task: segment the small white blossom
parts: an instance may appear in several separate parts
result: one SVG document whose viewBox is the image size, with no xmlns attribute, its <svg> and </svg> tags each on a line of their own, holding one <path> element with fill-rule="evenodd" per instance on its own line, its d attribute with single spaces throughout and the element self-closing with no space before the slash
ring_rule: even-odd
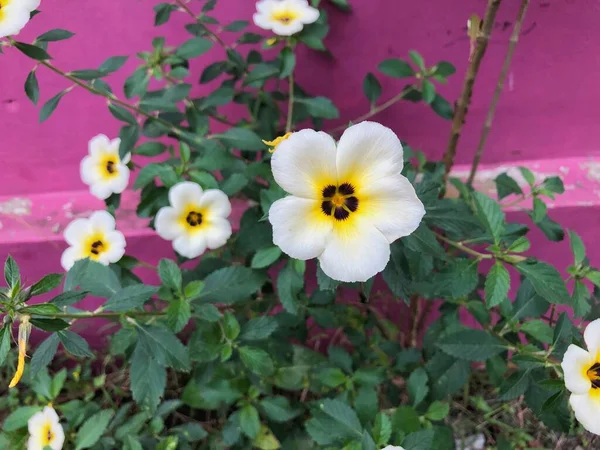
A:
<svg viewBox="0 0 600 450">
<path fill-rule="evenodd" d="M 49 446 L 53 450 L 61 450 L 65 439 L 64 431 L 59 422 L 58 416 L 52 407 L 46 406 L 42 412 L 35 413 L 28 421 L 28 430 L 30 436 L 27 443 L 27 450 L 42 450 Z"/>
<path fill-rule="evenodd" d="M 173 241 L 173 247 L 176 252 L 183 256 L 191 259 L 199 256 L 207 249 L 215 249 L 225 245 L 232 233 L 231 224 L 227 218 L 231 212 L 231 205 L 226 193 L 216 189 L 203 190 L 198 184 L 191 182 L 181 182 L 170 188 L 169 193 L 170 206 L 161 208 L 156 216 L 155 227 L 158 234 L 164 239 Z"/>
<path fill-rule="evenodd" d="M 40 3 L 40 0 L 0 0 L 0 38 L 13 35 L 17 35 L 30 19 L 30 13 L 38 7 Z"/>
<path fill-rule="evenodd" d="M 115 220 L 112 215 L 105 211 L 97 211 L 91 214 L 90 219 L 80 218 L 76 219 L 67 226 L 64 232 L 64 237 L 69 246 L 63 253 L 61 259 L 61 263 L 64 269 L 68 271 L 74 264 L 78 260 L 88 258 L 105 265 L 117 262 L 121 259 L 125 252 L 126 242 L 124 236 L 120 231 L 116 231 L 116 225 Z"/>
<path fill-rule="evenodd" d="M 81 161 L 80 170 L 80 174 L 83 182 L 90 186 L 90 192 L 97 198 L 104 200 L 114 194 L 122 193 L 126 188 L 129 182 L 130 172 L 126 164 L 130 161 L 130 154 L 126 155 L 122 161 L 119 156 L 120 138 L 111 140 L 105 135 L 100 134 L 91 139 L 88 144 L 89 154 Z"/>
<path fill-rule="evenodd" d="M 306 24 L 311 24 L 318 20 L 320 14 L 318 9 L 314 8 L 309 5 L 307 0 L 261 0 L 256 4 L 257 10 L 253 17 L 254 23 L 261 28 L 268 30 L 272 30 L 275 34 L 283 36 L 290 36 L 301 31 Z"/>
</svg>

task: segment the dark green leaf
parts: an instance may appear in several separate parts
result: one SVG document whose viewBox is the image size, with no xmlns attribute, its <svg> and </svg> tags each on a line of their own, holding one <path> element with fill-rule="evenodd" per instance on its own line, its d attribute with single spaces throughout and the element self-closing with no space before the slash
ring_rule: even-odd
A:
<svg viewBox="0 0 600 450">
<path fill-rule="evenodd" d="M 427 395 L 429 391 L 428 382 L 428 378 L 427 374 L 423 368 L 419 368 L 411 373 L 407 381 L 407 390 L 412 400 L 413 406 L 416 407 L 424 400 Z"/>
<path fill-rule="evenodd" d="M 266 148 L 260 137 L 253 131 L 246 128 L 230 128 L 224 133 L 215 135 L 215 137 L 220 139 L 227 143 L 230 146 L 241 150 L 252 151 L 256 151 L 265 150 Z"/>
<path fill-rule="evenodd" d="M 519 169 L 523 177 L 529 185 L 531 187 L 533 187 L 535 183 L 535 176 L 532 171 L 525 167 L 521 166 Z"/>
<path fill-rule="evenodd" d="M 278 260 L 282 253 L 279 247 L 274 246 L 260 249 L 253 257 L 251 263 L 251 267 L 255 269 L 260 269 L 268 267 L 274 263 Z"/>
<path fill-rule="evenodd" d="M 485 284 L 485 294 L 486 304 L 488 308 L 491 308 L 498 305 L 506 300 L 508 292 L 510 288 L 510 276 L 507 270 L 501 261 L 497 260 L 496 261 L 488 273 Z"/>
<path fill-rule="evenodd" d="M 124 108 L 113 103 L 109 103 L 108 108 L 112 115 L 117 119 L 122 121 L 134 125 L 138 125 L 135 117 L 131 112 Z"/>
<path fill-rule="evenodd" d="M 60 341 L 63 345 L 66 351 L 77 357 L 93 357 L 93 354 L 90 350 L 87 341 L 80 336 L 70 331 L 69 330 L 56 332 Z"/>
<path fill-rule="evenodd" d="M 280 71 L 279 75 L 280 79 L 286 78 L 290 76 L 293 72 L 296 64 L 296 57 L 293 51 L 290 47 L 285 47 L 281 52 L 279 57 L 280 59 Z"/>
<path fill-rule="evenodd" d="M 145 404 L 154 409 L 158 404 L 164 392 L 166 385 L 166 370 L 156 360 L 153 355 L 147 352 L 145 347 L 141 345 L 137 345 L 134 351 L 131 359 L 130 378 L 131 389 L 133 397 L 136 403 L 140 405 Z"/>
<path fill-rule="evenodd" d="M 99 70 L 105 75 L 116 71 L 120 69 L 125 64 L 128 59 L 128 56 L 114 56 L 107 59 L 100 65 Z"/>
<path fill-rule="evenodd" d="M 331 101 L 331 100 L 325 97 L 316 97 L 312 98 L 298 98 L 294 101 L 307 107 L 308 112 L 313 118 L 334 119 L 339 118 L 339 111 Z"/>
<path fill-rule="evenodd" d="M 243 346 L 239 348 L 239 353 L 243 364 L 252 372 L 262 376 L 268 376 L 272 374 L 274 370 L 273 362 L 268 353 L 261 349 L 247 346 Z"/>
<path fill-rule="evenodd" d="M 49 303 L 44 303 L 46 304 L 42 304 L 27 306 L 20 310 L 23 314 L 44 315 L 51 315 L 62 312 L 59 308 L 53 304 Z"/>
<path fill-rule="evenodd" d="M 85 421 L 78 432 L 76 438 L 76 450 L 88 449 L 95 445 L 100 439 L 100 438 L 104 433 L 110 421 L 114 414 L 114 411 L 110 410 L 102 410 Z"/>
<path fill-rule="evenodd" d="M 430 104 L 435 100 L 436 94 L 436 90 L 435 85 L 428 80 L 423 80 L 422 85 L 422 92 L 423 100 L 426 104 Z"/>
<path fill-rule="evenodd" d="M 44 33 L 36 38 L 36 41 L 47 41 L 47 42 L 64 40 L 69 38 L 75 35 L 75 34 L 67 30 L 63 29 L 54 29 Z"/>
<path fill-rule="evenodd" d="M 551 303 L 560 304 L 565 304 L 569 302 L 570 297 L 563 280 L 560 274 L 554 267 L 542 262 L 537 261 L 532 263 L 528 262 L 524 262 L 514 265 L 531 283 L 536 292 L 543 298 Z"/>
<path fill-rule="evenodd" d="M 233 266 L 220 269 L 213 272 L 205 278 L 205 286 L 199 298 L 203 302 L 232 304 L 242 301 L 247 300 L 258 291 L 265 281 L 265 275 L 246 267 L 238 266 Z"/>
<path fill-rule="evenodd" d="M 475 204 L 477 216 L 483 225 L 491 235 L 496 243 L 498 243 L 505 227 L 505 216 L 498 203 L 487 196 L 479 192 L 474 192 L 473 197 Z"/>
<path fill-rule="evenodd" d="M 61 308 L 66 306 L 70 306 L 75 303 L 76 303 L 86 297 L 88 293 L 84 291 L 65 291 L 57 296 L 50 300 L 50 304 L 51 303 Z"/>
<path fill-rule="evenodd" d="M 58 348 L 59 338 L 57 334 L 52 334 L 42 342 L 35 350 L 32 357 L 30 365 L 30 376 L 33 378 L 42 368 L 47 367 L 52 360 Z"/>
<path fill-rule="evenodd" d="M 176 50 L 175 55 L 176 55 L 184 59 L 190 59 L 201 55 L 207 52 L 212 48 L 213 44 L 211 41 L 203 38 L 194 38 L 189 40 L 184 43 Z"/>
<path fill-rule="evenodd" d="M 20 283 L 20 273 L 19 268 L 17 264 L 10 254 L 5 261 L 4 270 L 4 277 L 8 287 L 12 288 Z"/>
<path fill-rule="evenodd" d="M 31 296 L 35 296 L 43 294 L 48 292 L 54 289 L 59 286 L 63 279 L 63 274 L 49 274 L 44 277 L 39 281 L 31 286 L 31 290 L 30 292 Z"/>
<path fill-rule="evenodd" d="M 119 136 L 121 140 L 119 147 L 119 158 L 124 159 L 127 154 L 131 153 L 140 136 L 140 130 L 138 124 L 135 125 L 130 125 L 124 126 L 120 129 Z"/>
<path fill-rule="evenodd" d="M 576 232 L 569 230 L 568 232 L 570 240 L 570 244 L 571 250 L 574 256 L 574 261 L 575 265 L 579 265 L 585 260 L 586 254 L 585 246 L 581 238 Z"/>
<path fill-rule="evenodd" d="M 245 405 L 240 411 L 240 427 L 243 433 L 247 436 L 252 439 L 256 438 L 260 429 L 260 420 L 258 412 L 254 406 L 250 405 Z"/>
<path fill-rule="evenodd" d="M 484 361 L 506 350 L 505 344 L 497 338 L 484 331 L 475 329 L 461 331 L 446 336 L 442 341 L 438 343 L 438 347 L 447 354 L 454 357 L 470 361 Z"/>
<path fill-rule="evenodd" d="M 83 291 L 87 291 L 91 295 L 108 298 L 121 289 L 119 280 L 113 271 L 109 267 L 94 261 L 86 259 L 76 261 L 74 265 L 67 274 L 64 287 L 64 291 L 74 291 L 79 285 Z"/>
<path fill-rule="evenodd" d="M 449 120 L 453 118 L 454 112 L 452 105 L 446 100 L 437 93 L 431 105 L 432 108 L 436 114 L 445 119 Z"/>
<path fill-rule="evenodd" d="M 172 367 L 177 370 L 186 371 L 190 371 L 190 362 L 188 350 L 174 334 L 165 328 L 154 325 L 147 325 L 137 327 L 141 331 L 139 334 L 139 340 L 144 346 L 147 353 L 154 355 L 158 363 L 164 367 Z"/>
<path fill-rule="evenodd" d="M 250 320 L 243 325 L 241 332 L 240 339 L 247 340 L 260 340 L 265 339 L 271 335 L 276 330 L 278 326 L 277 320 L 271 316 L 261 316 Z"/>
<path fill-rule="evenodd" d="M 523 191 L 515 180 L 506 173 L 502 173 L 496 177 L 495 182 L 499 199 L 502 199 L 512 194 L 523 195 Z"/>
<path fill-rule="evenodd" d="M 400 78 L 410 77 L 414 76 L 415 72 L 408 62 L 397 58 L 393 58 L 382 61 L 377 68 L 383 73 L 391 77 Z"/>
<path fill-rule="evenodd" d="M 11 341 L 11 328 L 8 324 L 3 326 L 0 330 L 0 366 L 3 366 L 9 351 L 10 351 Z"/>
<path fill-rule="evenodd" d="M 41 329 L 45 331 L 51 331 L 49 332 L 59 331 L 69 327 L 69 323 L 61 319 L 37 318 L 31 318 L 31 324 L 35 327 Z"/>
<path fill-rule="evenodd" d="M 158 273 L 161 280 L 164 285 L 171 290 L 178 293 L 182 292 L 183 283 L 182 274 L 181 270 L 175 262 L 169 259 L 163 259 L 159 261 L 158 269 Z"/>
<path fill-rule="evenodd" d="M 53 97 L 46 102 L 45 102 L 40 111 L 39 116 L 39 121 L 40 123 L 46 120 L 50 117 L 57 107 L 59 103 L 62 98 L 69 90 L 63 90 Z"/>
<path fill-rule="evenodd" d="M 39 89 L 39 85 L 36 74 L 35 70 L 32 70 L 28 75 L 25 84 L 25 91 L 27 96 L 31 101 L 35 105 L 37 105 L 39 98 L 40 94 Z"/>
<path fill-rule="evenodd" d="M 157 293 L 158 287 L 143 285 L 139 284 L 124 287 L 111 296 L 105 304 L 104 309 L 108 311 L 127 311 L 141 307 L 151 296 Z"/>
<path fill-rule="evenodd" d="M 445 61 L 440 61 L 442 62 L 437 63 L 435 67 L 434 68 L 434 72 L 436 75 L 440 75 L 444 77 L 444 78 L 452 75 L 456 72 L 456 68 L 455 67 L 452 63 Z"/>
<path fill-rule="evenodd" d="M 33 59 L 43 61 L 41 60 L 46 60 L 51 59 L 50 55 L 43 49 L 38 46 L 33 45 L 20 42 L 16 42 L 14 45 L 15 47 L 27 56 Z"/>
<path fill-rule="evenodd" d="M 382 93 L 382 87 L 375 75 L 370 72 L 365 76 L 363 83 L 363 90 L 365 95 L 371 104 L 375 103 L 378 100 Z"/>
</svg>

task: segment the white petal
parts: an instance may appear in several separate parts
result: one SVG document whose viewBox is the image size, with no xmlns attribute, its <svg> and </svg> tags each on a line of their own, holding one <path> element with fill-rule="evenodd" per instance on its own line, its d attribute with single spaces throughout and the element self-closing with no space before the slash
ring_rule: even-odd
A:
<svg viewBox="0 0 600 450">
<path fill-rule="evenodd" d="M 201 255 L 206 249 L 206 241 L 204 237 L 201 233 L 195 233 L 194 235 L 188 234 L 183 234 L 177 237 L 173 242 L 173 247 L 176 252 L 185 257 L 192 259 Z"/>
<path fill-rule="evenodd" d="M 404 450 L 404 448 L 399 446 L 390 446 L 392 445 L 388 446 L 381 450 Z"/>
<path fill-rule="evenodd" d="M 212 219 L 203 226 L 204 230 L 204 236 L 207 248 L 212 249 L 216 249 L 221 247 L 226 244 L 232 233 L 232 228 L 230 223 L 227 219 L 219 217 Z"/>
<path fill-rule="evenodd" d="M 346 129 L 339 141 L 337 155 L 337 170 L 339 183 L 349 182 L 359 190 L 369 186 L 386 176 L 401 174 L 403 166 L 403 150 L 399 139 L 392 130 L 378 123 L 372 122 L 362 122 Z"/>
<path fill-rule="evenodd" d="M 63 446 L 65 438 L 64 431 L 61 425 L 57 423 L 53 428 L 54 438 L 54 439 L 50 446 L 53 450 L 61 450 Z"/>
<path fill-rule="evenodd" d="M 118 194 L 123 192 L 126 188 L 129 182 L 130 175 L 130 171 L 128 167 L 123 164 L 118 164 L 118 169 L 117 175 L 110 179 L 109 186 L 112 192 Z"/>
<path fill-rule="evenodd" d="M 34 435 L 39 435 L 41 432 L 46 420 L 46 415 L 45 417 L 43 410 L 34 414 L 29 418 L 28 423 L 28 430 L 29 434 Z"/>
<path fill-rule="evenodd" d="M 47 420 L 48 420 L 53 424 L 58 424 L 59 422 L 59 418 L 55 410 L 51 407 L 47 406 L 43 408 L 43 413 Z"/>
<path fill-rule="evenodd" d="M 275 180 L 285 191 L 298 197 L 310 198 L 314 199 L 321 198 L 321 193 L 324 187 L 337 184 L 336 167 L 336 152 L 335 141 L 327 133 L 306 129 L 294 133 L 287 139 L 280 143 L 273 155 L 271 160 L 272 170 Z"/>
<path fill-rule="evenodd" d="M 168 195 L 170 204 L 177 209 L 185 209 L 190 204 L 197 205 L 201 198 L 203 191 L 199 185 L 195 183 L 186 181 L 178 183 L 171 187 Z"/>
<path fill-rule="evenodd" d="M 300 20 L 303 24 L 310 24 L 315 22 L 319 19 L 320 13 L 318 9 L 309 6 L 303 10 Z"/>
<path fill-rule="evenodd" d="M 17 4 L 11 4 L 2 8 L 2 20 L 0 20 L 0 38 L 13 35 L 17 35 L 29 20 L 30 16 L 29 11 Z"/>
<path fill-rule="evenodd" d="M 280 247 L 283 252 L 296 259 L 306 260 L 318 257 L 324 251 L 327 241 L 332 233 L 333 227 L 333 220 L 321 213 L 319 201 L 289 196 L 274 202 L 269 211 L 269 220 L 273 228 L 273 243 Z"/>
<path fill-rule="evenodd" d="M 110 141 L 108 137 L 104 134 L 100 134 L 92 138 L 91 138 L 88 144 L 88 150 L 90 155 L 94 158 L 98 158 L 102 156 L 102 154 L 106 153 L 110 147 Z"/>
<path fill-rule="evenodd" d="M 91 214 L 89 219 L 91 227 L 94 232 L 99 232 L 108 233 L 115 230 L 116 224 L 114 217 L 106 211 L 96 211 Z"/>
<path fill-rule="evenodd" d="M 112 232 L 107 234 L 107 240 L 109 244 L 107 251 L 101 253 L 98 258 L 97 261 L 103 264 L 107 265 L 111 263 L 116 263 L 122 258 L 125 253 L 125 248 L 126 244 L 123 234 L 117 231 Z"/>
<path fill-rule="evenodd" d="M 564 380 L 566 388 L 571 392 L 577 394 L 583 394 L 589 391 L 591 387 L 591 380 L 586 376 L 586 372 L 594 362 L 594 357 L 589 353 L 583 349 L 575 345 L 571 344 L 565 353 L 561 364 L 564 374 Z"/>
<path fill-rule="evenodd" d="M 25 8 L 30 12 L 38 8 L 40 4 L 41 0 L 21 0 L 19 5 Z"/>
<path fill-rule="evenodd" d="M 584 332 L 584 339 L 588 350 L 591 354 L 596 355 L 600 350 L 600 319 L 596 319 L 588 324 Z"/>
<path fill-rule="evenodd" d="M 227 218 L 231 213 L 231 204 L 227 195 L 223 191 L 216 189 L 211 189 L 204 191 L 198 205 L 202 209 L 206 208 L 208 217 L 211 221 L 213 217 Z"/>
<path fill-rule="evenodd" d="M 131 153 L 127 153 L 121 160 L 121 163 L 125 165 L 128 164 L 131 160 Z"/>
<path fill-rule="evenodd" d="M 126 245 L 126 241 L 124 236 L 122 232 L 118 231 L 112 231 L 107 233 L 105 238 L 110 247 L 119 247 L 124 248 Z"/>
<path fill-rule="evenodd" d="M 271 30 L 273 27 L 275 22 L 268 17 L 267 15 L 259 13 L 255 13 L 253 16 L 253 20 L 255 24 L 256 25 L 261 28 L 267 30 Z"/>
<path fill-rule="evenodd" d="M 303 29 L 303 22 L 299 19 L 295 19 L 286 24 L 276 21 L 274 21 L 272 28 L 273 32 L 278 35 L 283 36 L 290 36 L 299 32 Z"/>
<path fill-rule="evenodd" d="M 88 185 L 92 185 L 99 181 L 98 173 L 94 159 L 90 156 L 87 156 L 82 159 L 80 166 L 80 175 L 83 182 Z"/>
<path fill-rule="evenodd" d="M 155 219 L 155 228 L 158 235 L 162 238 L 168 240 L 172 240 L 186 231 L 184 227 L 181 224 L 179 219 L 181 213 L 172 207 L 163 207 L 158 212 Z"/>
<path fill-rule="evenodd" d="M 90 193 L 97 198 L 101 200 L 105 200 L 113 194 L 110 184 L 103 181 L 98 181 L 90 186 Z"/>
<path fill-rule="evenodd" d="M 600 396 L 597 394 L 591 395 L 588 393 L 584 394 L 571 394 L 569 402 L 575 414 L 576 419 L 580 422 L 585 429 L 595 434 L 600 435 L 600 420 L 598 420 L 600 413 Z"/>
<path fill-rule="evenodd" d="M 323 252 L 319 257 L 321 268 L 332 279 L 347 282 L 364 282 L 385 269 L 390 257 L 390 246 L 388 241 L 382 233 L 370 223 L 366 222 L 355 216 L 345 221 L 336 223 Z"/>
<path fill-rule="evenodd" d="M 413 187 L 406 177 L 397 174 L 393 176 L 383 177 L 371 186 L 366 186 L 361 189 L 357 189 L 357 195 L 359 202 L 357 213 L 375 225 L 391 243 L 400 238 L 411 234 L 417 229 L 425 213 L 425 208 L 417 196 Z"/>
<path fill-rule="evenodd" d="M 265 14 L 267 14 L 271 13 L 274 7 L 277 6 L 277 1 L 271 0 L 262 0 L 257 2 L 256 7 L 258 12 Z"/>
<path fill-rule="evenodd" d="M 67 243 L 72 246 L 76 246 L 81 244 L 89 235 L 92 231 L 90 220 L 82 218 L 78 218 L 69 223 L 65 229 L 63 235 Z"/>
<path fill-rule="evenodd" d="M 119 153 L 119 148 L 120 146 L 121 140 L 120 138 L 116 138 L 109 141 L 108 149 L 109 153 L 110 153 L 118 155 Z M 125 161 L 122 162 L 126 163 Z"/>
</svg>

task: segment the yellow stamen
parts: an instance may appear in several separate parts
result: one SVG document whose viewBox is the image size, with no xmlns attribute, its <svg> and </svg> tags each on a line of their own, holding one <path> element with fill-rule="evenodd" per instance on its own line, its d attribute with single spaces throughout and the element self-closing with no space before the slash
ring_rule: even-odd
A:
<svg viewBox="0 0 600 450">
<path fill-rule="evenodd" d="M 271 38 L 267 40 L 266 43 L 268 46 L 272 46 L 276 44 L 277 43 L 277 39 L 275 38 Z"/>
<path fill-rule="evenodd" d="M 285 140 L 287 140 L 293 133 L 294 132 L 289 132 L 284 135 L 278 137 L 271 141 L 262 140 L 263 143 L 268 146 L 273 147 L 268 152 L 273 153 L 276 149 L 279 144 Z"/>
<path fill-rule="evenodd" d="M 18 347 L 19 351 L 17 368 L 14 376 L 9 384 L 9 388 L 12 388 L 16 386 L 20 380 L 23 374 L 25 365 L 26 349 L 31 328 L 31 324 L 29 322 L 29 316 L 21 316 L 21 322 L 19 326 L 18 337 Z"/>
</svg>

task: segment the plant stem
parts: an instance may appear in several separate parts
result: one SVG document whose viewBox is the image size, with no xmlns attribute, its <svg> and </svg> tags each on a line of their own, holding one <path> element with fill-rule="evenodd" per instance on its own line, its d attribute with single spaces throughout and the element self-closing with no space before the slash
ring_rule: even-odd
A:
<svg viewBox="0 0 600 450">
<path fill-rule="evenodd" d="M 411 86 L 403 90 L 403 91 L 399 94 L 385 102 L 380 105 L 373 108 L 369 112 L 362 115 L 350 121 L 350 122 L 354 123 L 358 123 L 368 119 L 390 107 L 399 101 L 405 98 L 408 94 L 415 89 Z M 329 129 L 329 133 L 334 133 L 342 131 L 347 128 L 347 122 L 330 130 Z"/>
<path fill-rule="evenodd" d="M 446 243 L 466 253 L 476 257 L 480 259 L 492 259 L 494 255 L 481 253 L 470 248 L 462 244 L 463 243 L 453 241 L 438 233 L 433 232 L 437 238 Z"/>
<path fill-rule="evenodd" d="M 505 80 L 509 70 L 514 52 L 517 44 L 522 26 L 530 1 L 531 0 L 522 0 L 521 6 L 519 10 L 509 42 L 508 49 L 489 110 L 486 119 L 481 135 L 477 150 L 475 154 L 467 184 L 472 185 L 491 128 L 498 102 L 504 86 Z"/>
<path fill-rule="evenodd" d="M 443 157 L 443 162 L 445 166 L 444 185 L 446 184 L 449 173 L 454 163 L 454 158 L 457 150 L 457 146 L 470 102 L 476 77 L 479 71 L 480 65 L 486 50 L 493 27 L 495 17 L 502 0 L 488 0 L 488 4 L 484 15 L 482 28 L 479 32 L 476 41 L 476 46 L 466 73 L 461 94 L 456 104 L 456 109 L 454 113 L 449 143 L 446 151 Z"/>
<path fill-rule="evenodd" d="M 166 314 L 165 312 L 157 311 L 129 311 L 125 312 L 92 312 L 70 313 L 64 313 L 44 314 L 43 317 L 51 318 L 74 319 L 99 318 L 135 317 L 161 316 Z"/>
<path fill-rule="evenodd" d="M 292 132 L 293 119 L 293 115 L 294 93 L 294 81 L 293 70 L 289 77 L 289 90 L 288 107 L 286 125 L 286 133 Z"/>
<path fill-rule="evenodd" d="M 174 3 L 178 5 L 182 10 L 192 17 L 193 17 L 196 22 L 203 27 L 203 28 L 212 40 L 218 43 L 226 50 L 232 50 L 216 33 L 209 29 L 185 3 L 181 0 L 174 0 Z"/>
</svg>

